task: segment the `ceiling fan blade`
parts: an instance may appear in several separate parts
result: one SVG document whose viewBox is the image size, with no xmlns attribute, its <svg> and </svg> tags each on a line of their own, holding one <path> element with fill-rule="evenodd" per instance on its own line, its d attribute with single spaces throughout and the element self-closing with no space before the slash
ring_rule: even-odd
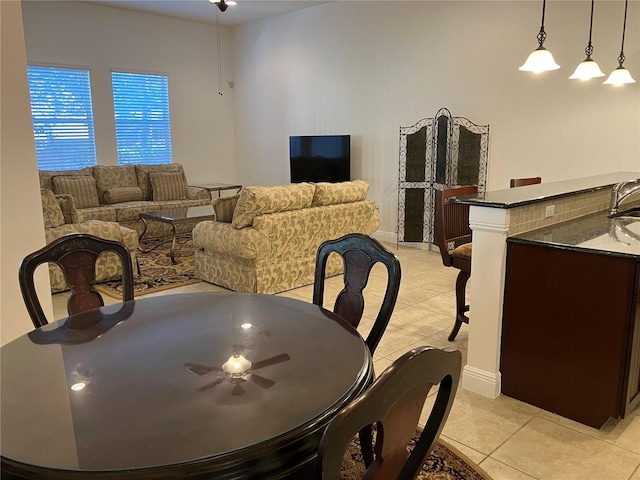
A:
<svg viewBox="0 0 640 480">
<path fill-rule="evenodd" d="M 213 371 L 221 371 L 220 367 L 216 367 L 199 364 L 193 363 L 185 363 L 184 365 L 188 371 L 199 376 L 203 376 Z"/>
<path fill-rule="evenodd" d="M 254 373 L 250 373 L 248 376 L 248 379 L 263 388 L 271 388 L 276 382 L 274 381 L 258 375 Z"/>
<path fill-rule="evenodd" d="M 283 354 L 277 355 L 273 357 L 268 358 L 264 360 L 253 363 L 252 368 L 250 369 L 254 370 L 266 367 L 272 365 L 290 360 L 291 357 L 285 353 Z"/>
<path fill-rule="evenodd" d="M 226 377 L 221 377 L 201 387 L 197 388 L 197 391 L 205 391 L 214 387 L 219 384 L 226 379 L 224 378 Z"/>
<path fill-rule="evenodd" d="M 245 391 L 242 386 L 239 383 L 235 385 L 231 393 L 234 396 L 239 396 L 244 394 L 245 392 Z"/>
</svg>

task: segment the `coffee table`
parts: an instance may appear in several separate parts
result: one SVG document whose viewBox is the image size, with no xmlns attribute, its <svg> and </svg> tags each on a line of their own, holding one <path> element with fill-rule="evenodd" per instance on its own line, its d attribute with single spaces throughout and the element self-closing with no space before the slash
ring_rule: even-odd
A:
<svg viewBox="0 0 640 480">
<path fill-rule="evenodd" d="M 46 325 L 2 346 L 1 407 L 1 478 L 66 480 L 83 479 L 171 480 L 178 479 L 277 479 L 305 465 L 313 466 L 323 431 L 339 410 L 359 396 L 373 379 L 373 361 L 364 340 L 347 322 L 331 312 L 304 301 L 270 295 L 228 292 L 165 295 L 138 299 L 85 312 Z"/>
<path fill-rule="evenodd" d="M 243 186 L 239 184 L 213 183 L 211 184 L 195 185 L 192 186 L 206 189 L 210 192 L 217 192 L 219 198 L 221 195 L 221 191 L 226 190 L 237 190 L 238 194 Z"/>
<path fill-rule="evenodd" d="M 141 239 L 145 233 L 147 228 L 147 222 L 159 222 L 171 225 L 172 232 L 170 256 L 172 263 L 176 265 L 175 252 L 176 241 L 177 235 L 176 226 L 182 224 L 194 221 L 213 220 L 213 208 L 210 204 L 205 206 L 189 207 L 184 207 L 155 211 L 140 212 L 139 217 L 144 222 L 144 228 L 139 238 Z M 150 249 L 142 252 L 148 253 L 162 244 L 167 242 L 162 242 Z"/>
</svg>

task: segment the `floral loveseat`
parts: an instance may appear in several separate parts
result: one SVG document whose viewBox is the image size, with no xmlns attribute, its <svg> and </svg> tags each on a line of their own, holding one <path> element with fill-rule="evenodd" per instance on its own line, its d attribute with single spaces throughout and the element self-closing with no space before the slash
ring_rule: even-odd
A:
<svg viewBox="0 0 640 480">
<path fill-rule="evenodd" d="M 123 226 L 115 222 L 106 222 L 99 220 L 89 220 L 74 224 L 74 208 L 73 198 L 69 195 L 63 195 L 55 196 L 50 190 L 42 189 L 41 196 L 45 229 L 45 240 L 47 244 L 65 235 L 72 233 L 86 233 L 102 238 L 118 241 L 126 246 L 131 255 L 134 274 L 138 273 L 137 268 L 136 254 L 138 246 L 138 235 L 136 231 Z M 96 264 L 96 281 L 101 282 L 118 279 L 121 275 L 121 265 L 119 257 L 115 253 L 108 252 L 98 257 Z M 68 289 L 60 266 L 49 263 L 49 272 L 51 289 L 53 293 L 63 291 Z"/>
<path fill-rule="evenodd" d="M 193 240 L 195 249 L 195 275 L 199 278 L 235 291 L 266 293 L 275 293 L 313 283 L 316 251 L 322 242 L 351 233 L 373 234 L 379 226 L 379 215 L 374 201 L 366 200 L 369 184 L 360 180 L 340 183 L 306 183 L 269 187 L 244 187 L 239 195 L 224 197 L 213 200 L 215 221 L 202 221 L 193 228 Z M 327 274 L 334 275 L 342 270 L 342 261 L 336 257 L 328 259 Z"/>
<path fill-rule="evenodd" d="M 139 219 L 140 212 L 211 204 L 211 194 L 205 189 L 188 186 L 182 165 L 174 163 L 159 165 L 136 165 L 110 166 L 98 165 L 77 170 L 55 171 L 39 170 L 41 189 L 49 190 L 58 195 L 71 195 L 73 204 L 71 208 L 72 222 L 78 224 L 91 220 L 99 220 L 107 222 L 116 222 L 122 226 L 136 230 L 140 235 L 144 230 L 144 225 Z M 169 233 L 170 226 L 156 222 L 151 222 L 144 237 L 152 237 Z M 190 231 L 195 223 L 184 225 L 184 231 Z"/>
</svg>

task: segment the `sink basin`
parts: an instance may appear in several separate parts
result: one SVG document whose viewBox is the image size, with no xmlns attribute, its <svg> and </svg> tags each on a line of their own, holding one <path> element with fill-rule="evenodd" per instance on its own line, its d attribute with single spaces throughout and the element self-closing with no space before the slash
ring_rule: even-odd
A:
<svg viewBox="0 0 640 480">
<path fill-rule="evenodd" d="M 610 218 L 631 217 L 640 218 L 640 207 L 634 207 L 629 209 L 618 212 L 614 214 L 609 215 L 609 219 Z"/>
</svg>

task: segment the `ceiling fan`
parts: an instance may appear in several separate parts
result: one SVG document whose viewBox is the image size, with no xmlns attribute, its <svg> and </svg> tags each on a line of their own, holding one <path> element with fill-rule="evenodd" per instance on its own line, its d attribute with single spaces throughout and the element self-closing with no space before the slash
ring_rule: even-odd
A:
<svg viewBox="0 0 640 480">
<path fill-rule="evenodd" d="M 214 4 L 218 7 L 221 12 L 225 12 L 227 10 L 228 6 L 233 6 L 237 4 L 235 0 L 209 0 L 209 2 Z"/>
<path fill-rule="evenodd" d="M 281 354 L 256 362 L 252 362 L 247 359 L 240 353 L 244 348 L 239 345 L 234 345 L 233 354 L 221 367 L 211 366 L 194 363 L 185 363 L 184 365 L 189 372 L 199 376 L 203 376 L 216 371 L 216 378 L 211 382 L 198 388 L 197 391 L 206 391 L 226 381 L 234 385 L 231 394 L 235 396 L 243 395 L 245 391 L 242 385 L 245 381 L 250 381 L 263 388 L 271 388 L 276 382 L 255 373 L 253 371 L 269 366 L 284 362 L 290 360 L 290 356 L 285 353 Z"/>
</svg>

